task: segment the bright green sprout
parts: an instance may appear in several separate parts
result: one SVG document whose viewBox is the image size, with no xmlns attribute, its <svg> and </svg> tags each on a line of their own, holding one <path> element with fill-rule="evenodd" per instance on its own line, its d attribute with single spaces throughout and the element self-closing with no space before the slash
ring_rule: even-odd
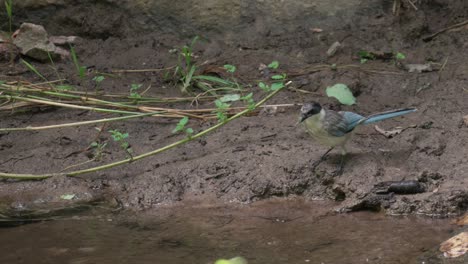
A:
<svg viewBox="0 0 468 264">
<path fill-rule="evenodd" d="M 133 150 L 131 149 L 129 144 L 126 140 L 129 136 L 129 134 L 127 133 L 123 133 L 116 129 L 114 130 L 109 130 L 109 133 L 111 133 L 111 137 L 112 137 L 114 141 L 120 143 L 120 147 L 125 151 L 130 158 L 132 158 L 132 154 Z"/>
<path fill-rule="evenodd" d="M 193 133 L 194 132 L 192 128 L 186 128 L 187 122 L 188 124 L 189 118 L 187 117 L 183 117 L 178 123 L 174 129 L 173 128 L 172 133 L 176 133 L 184 131 L 189 138 Z"/>
<path fill-rule="evenodd" d="M 275 60 L 276 61 L 272 61 L 268 66 L 268 68 L 275 69 L 277 69 L 279 66 L 279 62 Z"/>
<path fill-rule="evenodd" d="M 131 84 L 130 91 L 130 98 L 137 99 L 141 98 L 141 95 L 136 91 L 142 87 L 142 84 Z"/>
<path fill-rule="evenodd" d="M 224 70 L 225 68 L 227 72 L 234 73 L 236 70 L 236 66 L 228 64 L 227 64 L 225 65 L 224 66 Z"/>
</svg>

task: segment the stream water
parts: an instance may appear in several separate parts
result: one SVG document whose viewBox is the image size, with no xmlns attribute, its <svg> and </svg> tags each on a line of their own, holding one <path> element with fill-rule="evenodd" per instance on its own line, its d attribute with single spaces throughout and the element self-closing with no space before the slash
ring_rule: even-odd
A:
<svg viewBox="0 0 468 264">
<path fill-rule="evenodd" d="M 440 243 L 449 237 L 452 229 L 447 220 L 433 219 L 418 217 L 391 217 L 376 213 L 332 214 L 330 208 L 320 204 L 310 204 L 292 201 L 268 201 L 258 205 L 214 206 L 201 206 L 187 205 L 151 211 L 140 215 L 124 213 L 116 214 L 107 212 L 99 214 L 94 212 L 90 215 L 74 215 L 61 218 L 57 220 L 40 222 L 0 229 L 0 242 L 1 246 L 0 263 L 68 263 L 72 264 L 143 263 L 213 263 L 216 259 L 243 256 L 251 263 L 395 263 L 423 263 L 418 257 L 426 252 L 436 249 Z"/>
</svg>

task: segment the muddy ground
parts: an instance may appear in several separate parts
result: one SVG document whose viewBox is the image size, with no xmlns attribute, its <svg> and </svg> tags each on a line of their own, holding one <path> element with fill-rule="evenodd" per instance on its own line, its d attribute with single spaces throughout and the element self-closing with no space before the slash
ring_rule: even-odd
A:
<svg viewBox="0 0 468 264">
<path fill-rule="evenodd" d="M 439 30 L 468 19 L 468 3 L 462 0 L 440 1 L 432 0 L 416 1 L 417 11 L 409 6 L 403 6 L 398 15 L 392 13 L 392 1 L 338 1 L 332 5 L 326 1 L 285 3 L 277 1 L 207 1 L 203 4 L 177 1 L 136 1 L 132 4 L 122 1 L 90 1 L 78 4 L 73 1 L 55 1 L 51 6 L 28 2 L 16 11 L 14 19 L 15 27 L 24 22 L 43 24 L 51 35 L 76 35 L 82 38 L 76 46 L 79 59 L 91 70 L 84 82 L 77 77 L 73 63 L 67 60 L 56 63 L 59 74 L 81 90 L 92 86 L 93 71 L 106 72 L 117 69 L 139 69 L 172 67 L 177 64 L 177 57 L 168 51 L 188 43 L 196 34 L 202 38 L 195 47 L 196 61 L 206 67 L 233 64 L 239 68 L 235 75 L 242 83 L 253 84 L 269 78 L 258 70 L 260 64 L 277 60 L 281 63 L 278 72 L 287 72 L 293 84 L 271 100 L 269 104 L 299 104 L 313 99 L 336 109 L 337 103 L 325 96 L 325 88 L 336 83 L 344 83 L 350 86 L 357 97 L 357 105 L 341 108 L 365 115 L 389 109 L 411 106 L 419 108 L 416 113 L 380 123 L 381 128 L 412 127 L 390 139 L 376 132 L 373 126 L 359 128 L 349 146 L 350 153 L 344 173 L 339 176 L 333 174 L 340 157 L 336 151 L 313 173 L 311 166 L 327 149 L 313 141 L 301 127 L 296 126 L 299 107 L 286 107 L 237 120 L 203 138 L 145 160 L 104 171 L 72 178 L 58 177 L 40 181 L 21 182 L 3 179 L 0 183 L 0 200 L 5 204 L 18 208 L 50 205 L 63 202 L 59 196 L 74 193 L 76 202 L 102 199 L 115 202 L 129 209 L 145 209 L 188 199 L 197 199 L 230 202 L 251 202 L 275 196 L 284 197 L 300 196 L 310 200 L 337 200 L 335 206 L 329 209 L 384 210 L 390 214 L 459 215 L 468 209 L 468 126 L 462 122 L 468 112 L 467 73 L 468 27 L 461 27 L 441 34 L 429 41 L 423 41 L 424 37 Z M 31 132 L 0 133 L 0 171 L 11 173 L 42 173 L 57 172 L 65 167 L 89 160 L 89 154 L 85 151 L 97 133 L 93 126 Z M 115 123 L 109 127 L 130 133 L 129 141 L 135 153 L 140 154 L 173 142 L 184 137 L 170 133 L 178 121 L 173 119 L 144 118 L 140 120 Z M 108 115 L 57 108 L 37 108 L 23 113 L 1 113 L 1 127 L 20 127 L 96 119 Z M 152 86 L 148 94 L 161 97 L 183 96 L 174 84 L 163 81 L 163 72 L 127 73 L 105 80 L 102 85 L 104 91 L 127 93 L 132 82 Z M 357 54 L 361 49 L 382 52 L 403 52 L 406 56 L 405 63 L 421 63 L 432 62 L 442 70 L 412 74 L 396 66 L 394 62 L 375 60 L 361 65 Z M 426 192 L 410 195 L 374 195 L 375 185 L 382 181 L 418 180 L 425 188 Z M 1 64 L 0 75 L 2 80 L 41 81 L 37 76 L 27 71 L 21 63 Z M 116 144 L 110 142 L 101 164 L 126 157 Z M 50 66 L 32 61 L 47 79 L 56 79 L 56 72 Z M 309 71 L 312 67 L 324 64 L 351 65 L 355 67 Z M 216 121 L 192 121 L 188 124 L 197 132 L 208 127 Z M 328 57 L 325 52 L 337 40 L 343 44 L 334 56 Z M 196 108 L 188 103 L 161 105 L 177 108 Z M 257 100 L 263 93 L 257 88 L 252 88 Z M 212 107 L 213 103 L 203 103 L 197 107 Z"/>
</svg>

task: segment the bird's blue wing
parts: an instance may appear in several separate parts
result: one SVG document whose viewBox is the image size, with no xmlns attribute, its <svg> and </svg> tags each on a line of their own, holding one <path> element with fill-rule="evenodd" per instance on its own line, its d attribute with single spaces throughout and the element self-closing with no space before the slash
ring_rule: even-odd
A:
<svg viewBox="0 0 468 264">
<path fill-rule="evenodd" d="M 339 114 L 343 116 L 346 121 L 347 125 L 348 132 L 352 131 L 354 128 L 365 120 L 365 117 L 362 116 L 358 114 L 351 112 L 344 111 L 340 111 Z"/>
<path fill-rule="evenodd" d="M 325 110 L 325 116 L 323 120 L 323 129 L 327 131 L 331 135 L 336 136 L 334 137 L 339 137 L 343 136 L 353 130 L 359 123 L 364 117 L 354 113 L 350 112 L 337 112 L 330 110 Z"/>
</svg>

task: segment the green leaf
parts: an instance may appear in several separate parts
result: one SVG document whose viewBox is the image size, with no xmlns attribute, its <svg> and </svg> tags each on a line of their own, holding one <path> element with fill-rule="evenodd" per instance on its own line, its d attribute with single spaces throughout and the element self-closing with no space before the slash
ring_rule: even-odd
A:
<svg viewBox="0 0 468 264">
<path fill-rule="evenodd" d="M 242 100 L 248 100 L 253 98 L 253 93 L 250 93 L 240 98 Z"/>
<path fill-rule="evenodd" d="M 279 66 L 279 62 L 275 60 L 276 61 L 272 61 L 268 66 L 268 68 L 275 69 L 277 69 Z"/>
<path fill-rule="evenodd" d="M 64 200 L 73 200 L 71 199 L 75 198 L 76 195 L 74 194 L 63 194 L 65 195 L 61 195 L 60 198 Z"/>
<path fill-rule="evenodd" d="M 360 61 L 361 64 L 363 64 L 367 62 L 368 60 L 369 59 L 361 58 Z"/>
<path fill-rule="evenodd" d="M 192 135 L 194 131 L 193 130 L 192 128 L 188 128 L 185 130 L 186 134 L 191 135 Z"/>
<path fill-rule="evenodd" d="M 215 104 L 218 109 L 225 109 L 230 107 L 230 105 L 225 103 L 218 99 L 219 100 L 215 100 Z"/>
<path fill-rule="evenodd" d="M 402 60 L 406 58 L 405 54 L 404 54 L 400 52 L 398 52 L 395 56 L 396 59 L 398 60 Z"/>
<path fill-rule="evenodd" d="M 258 84 L 259 88 L 260 88 L 264 91 L 268 92 L 270 89 L 270 87 L 264 83 L 262 82 L 261 82 Z"/>
<path fill-rule="evenodd" d="M 285 86 L 284 85 L 283 83 L 273 83 L 271 86 L 271 90 L 274 91 L 281 89 Z"/>
<path fill-rule="evenodd" d="M 94 81 L 98 83 L 102 82 L 105 78 L 104 76 L 98 75 L 100 76 L 96 76 L 93 78 L 93 82 Z"/>
<path fill-rule="evenodd" d="M 246 264 L 248 263 L 247 260 L 242 257 L 236 257 L 228 260 L 226 259 L 220 259 L 215 262 L 215 264 Z"/>
<path fill-rule="evenodd" d="M 239 94 L 227 94 L 222 97 L 218 99 L 220 100 L 220 101 L 225 103 L 226 102 L 232 102 L 240 100 L 240 98 L 241 98 Z"/>
<path fill-rule="evenodd" d="M 186 124 L 188 123 L 189 119 L 189 118 L 185 116 L 181 119 L 173 130 L 172 133 L 176 133 L 180 131 L 184 130 Z"/>
<path fill-rule="evenodd" d="M 285 79 L 285 75 L 275 75 L 271 77 L 271 79 L 276 80 L 281 80 Z"/>
<path fill-rule="evenodd" d="M 341 103 L 345 105 L 352 105 L 356 103 L 356 100 L 348 86 L 344 84 L 339 83 L 327 88 L 326 89 L 326 93 L 328 97 L 334 97 Z"/>
<path fill-rule="evenodd" d="M 7 82 L 2 80 L 0 81 L 0 85 L 5 84 Z"/>
<path fill-rule="evenodd" d="M 375 58 L 374 54 L 370 53 L 372 52 L 364 51 L 359 51 L 358 54 L 358 56 L 362 59 L 374 60 Z"/>
<path fill-rule="evenodd" d="M 142 84 L 131 84 L 130 92 L 131 91 L 135 91 L 142 87 Z"/>
<path fill-rule="evenodd" d="M 234 73 L 236 70 L 236 66 L 228 64 L 227 64 L 225 65 L 224 66 L 224 70 L 225 68 L 227 72 Z"/>
</svg>

